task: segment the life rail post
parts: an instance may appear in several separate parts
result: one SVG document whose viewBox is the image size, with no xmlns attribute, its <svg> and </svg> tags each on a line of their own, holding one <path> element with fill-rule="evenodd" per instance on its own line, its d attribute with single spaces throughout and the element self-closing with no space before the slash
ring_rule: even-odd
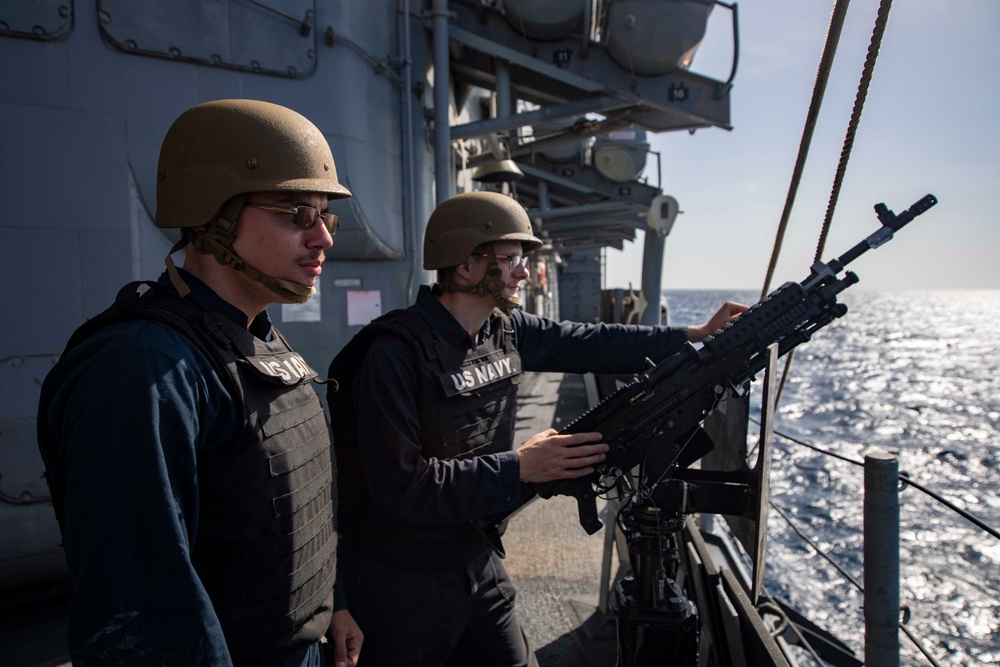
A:
<svg viewBox="0 0 1000 667">
<path fill-rule="evenodd" d="M 865 665 L 884 667 L 899 667 L 900 562 L 899 557 L 899 487 L 898 460 L 894 455 L 878 450 L 865 455 L 864 468 L 864 532 L 863 566 L 865 634 Z"/>
</svg>

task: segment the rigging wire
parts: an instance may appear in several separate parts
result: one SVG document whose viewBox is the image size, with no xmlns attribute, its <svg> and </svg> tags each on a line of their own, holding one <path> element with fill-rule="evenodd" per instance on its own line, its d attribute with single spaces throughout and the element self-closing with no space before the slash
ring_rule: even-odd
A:
<svg viewBox="0 0 1000 667">
<path fill-rule="evenodd" d="M 879 7 L 871 40 L 848 127 L 829 200 L 826 214 L 818 243 L 814 261 L 820 261 L 838 200 L 863 109 L 886 27 L 892 0 L 882 0 Z"/>
<path fill-rule="evenodd" d="M 953 511 L 994 537 L 1000 540 L 1000 530 L 996 529 L 966 510 L 959 507 L 938 493 L 915 481 L 905 473 L 899 473 L 899 480 L 906 485 L 912 486 Z M 813 450 L 819 453 L 838 459 L 857 466 L 864 467 L 864 462 L 850 458 L 805 442 L 780 431 L 774 430 L 775 434 L 790 441 Z M 760 424 L 758 420 L 750 418 L 755 423 Z"/>
<path fill-rule="evenodd" d="M 892 0 L 881 0 L 861 77 L 834 179 L 813 262 L 821 261 L 823 253 L 851 153 L 877 59 L 885 32 Z M 787 355 L 777 394 L 779 402 L 795 356 L 793 350 Z M 768 282 L 773 272 L 780 246 L 776 243 L 775 250 L 769 269 Z M 794 195 L 792 201 L 786 203 L 787 208 L 793 203 Z"/>
<path fill-rule="evenodd" d="M 861 583 L 829 555 L 825 553 L 816 542 L 804 534 L 784 511 L 769 499 L 768 503 L 795 533 L 862 593 L 864 589 Z M 965 510 L 958 507 L 938 494 L 912 479 L 906 473 L 899 473 L 899 479 L 906 485 L 911 485 L 965 518 L 993 536 L 1000 539 L 1000 532 Z M 808 443 L 775 429 L 774 434 L 790 441 L 827 456 L 838 459 L 857 466 L 864 467 L 864 463 Z M 935 667 L 941 667 L 941 665 L 923 644 L 907 626 L 905 619 L 898 626 L 927 660 Z M 759 420 L 750 417 L 750 421 L 760 424 Z"/>
<path fill-rule="evenodd" d="M 778 229 L 772 254 L 761 294 L 761 300 L 768 294 L 790 216 L 805 165 L 817 121 L 845 20 L 850 0 L 837 0 L 832 13 L 826 41 L 818 69 L 811 102 L 807 114 L 806 121 L 800 141 L 799 151 Z"/>
<path fill-rule="evenodd" d="M 862 593 L 865 592 L 862 584 L 843 567 L 821 549 L 819 545 L 813 540 L 807 536 L 793 523 L 788 515 L 771 500 L 769 500 L 769 506 L 777 512 L 791 529 L 819 555 L 833 566 L 836 570 Z M 908 629 L 904 623 L 900 622 L 898 626 L 917 648 L 934 667 L 941 667 L 940 663 L 932 656 L 920 640 Z"/>
</svg>

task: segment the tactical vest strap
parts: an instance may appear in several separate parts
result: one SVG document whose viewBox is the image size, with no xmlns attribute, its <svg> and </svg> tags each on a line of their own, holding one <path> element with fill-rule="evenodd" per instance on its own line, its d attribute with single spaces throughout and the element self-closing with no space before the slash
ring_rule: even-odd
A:
<svg viewBox="0 0 1000 667">
<path fill-rule="evenodd" d="M 335 382 L 327 391 L 328 402 L 332 406 L 334 394 L 342 387 L 349 394 L 357 371 L 372 341 L 379 335 L 393 335 L 409 342 L 419 340 L 424 334 L 433 338 L 433 331 L 424 318 L 410 309 L 401 309 L 386 314 L 372 321 L 356 334 L 331 362 L 327 377 Z M 434 345 L 428 342 L 429 346 L 433 352 Z"/>
<path fill-rule="evenodd" d="M 509 354 L 516 349 L 516 337 L 512 322 L 509 316 L 497 309 L 493 312 L 501 318 L 504 335 L 502 341 L 502 346 L 505 353 Z"/>
<path fill-rule="evenodd" d="M 218 347 L 205 337 L 210 336 L 225 347 L 231 347 L 232 343 L 221 331 L 221 324 L 206 317 L 206 313 L 191 303 L 171 293 L 169 289 L 158 283 L 150 281 L 135 281 L 125 285 L 119 291 L 112 306 L 82 324 L 71 336 L 63 352 L 63 356 L 100 330 L 110 325 L 126 321 L 147 320 L 166 325 L 186 337 L 210 363 L 228 392 L 235 397 L 242 395 L 242 389 L 226 369 L 226 360 L 219 355 Z M 235 401 L 241 421 L 245 418 L 242 401 Z M 141 295 L 138 290 L 145 285 L 150 289 Z"/>
</svg>

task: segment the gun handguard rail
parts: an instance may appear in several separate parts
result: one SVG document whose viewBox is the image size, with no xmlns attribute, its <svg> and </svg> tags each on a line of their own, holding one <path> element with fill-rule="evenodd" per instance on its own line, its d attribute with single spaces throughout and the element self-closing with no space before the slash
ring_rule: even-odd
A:
<svg viewBox="0 0 1000 667">
<path fill-rule="evenodd" d="M 685 442 L 728 390 L 740 395 L 742 385 L 765 367 L 768 346 L 778 342 L 780 356 L 809 340 L 815 332 L 847 313 L 847 306 L 837 302 L 836 295 L 858 281 L 856 274 L 847 271 L 842 279 L 837 276 L 856 257 L 887 242 L 900 228 L 938 202 L 930 193 L 898 216 L 881 204 L 874 206 L 882 227 L 834 261 L 814 263 L 809 276 L 800 283 L 787 282 L 706 339 L 699 350 L 688 342 L 681 351 L 668 357 L 566 426 L 560 433 L 600 432 L 610 447 L 605 461 L 590 475 L 575 479 L 532 484 L 539 496 L 572 495 L 578 499 L 580 524 L 591 535 L 603 525 L 597 514 L 595 484 L 618 471 L 627 472 L 639 464 L 650 465 L 653 460 L 668 478 L 671 469 L 690 465 L 704 453 L 685 452 Z"/>
</svg>

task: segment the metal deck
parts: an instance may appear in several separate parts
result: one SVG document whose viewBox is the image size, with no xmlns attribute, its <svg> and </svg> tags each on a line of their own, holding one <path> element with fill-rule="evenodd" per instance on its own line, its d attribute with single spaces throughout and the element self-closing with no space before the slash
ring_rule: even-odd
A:
<svg viewBox="0 0 1000 667">
<path fill-rule="evenodd" d="M 588 536 L 579 524 L 576 502 L 572 497 L 558 496 L 532 502 L 512 519 L 503 540 L 507 553 L 505 564 L 517 588 L 517 605 L 519 617 L 541 667 L 607 667 L 615 664 L 617 640 L 614 620 L 606 621 L 597 611 L 603 543 L 603 531 Z M 521 384 L 515 441 L 518 446 L 533 435 L 550 427 L 558 429 L 589 408 L 582 376 L 574 375 L 526 373 Z"/>
</svg>

